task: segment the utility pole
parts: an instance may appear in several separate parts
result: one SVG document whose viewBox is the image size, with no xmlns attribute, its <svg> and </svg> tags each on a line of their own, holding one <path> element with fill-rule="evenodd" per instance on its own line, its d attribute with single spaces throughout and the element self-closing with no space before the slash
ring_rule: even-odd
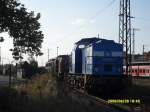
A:
<svg viewBox="0 0 150 112">
<path fill-rule="evenodd" d="M 139 29 L 135 28 L 133 28 L 132 39 L 132 46 L 133 44 L 132 49 L 133 47 L 132 52 L 132 61 L 134 61 L 135 49 L 135 31 L 141 31 Z"/>
<path fill-rule="evenodd" d="M 0 48 L 0 66 L 1 64 L 2 59 L 1 56 L 2 58 L 1 50 L 1 46 Z"/>
<path fill-rule="evenodd" d="M 1 53 L 1 46 L 0 49 L 0 70 L 2 74 L 2 64 L 1 63 L 2 59 L 1 56 L 2 58 Z"/>
<path fill-rule="evenodd" d="M 56 69 L 57 73 L 57 76 L 59 76 L 59 67 L 58 63 L 59 65 L 58 60 L 58 51 L 59 47 L 57 45 L 57 55 L 56 59 L 57 63 L 57 71 Z"/>
<path fill-rule="evenodd" d="M 11 68 L 11 64 L 10 62 L 9 69 L 9 89 L 11 86 L 11 79 L 12 75 L 11 70 L 12 72 Z"/>
<path fill-rule="evenodd" d="M 48 49 L 48 62 L 49 60 L 49 53 L 50 49 Z"/>
<path fill-rule="evenodd" d="M 59 47 L 57 45 L 57 58 L 58 56 L 58 51 Z"/>
<path fill-rule="evenodd" d="M 143 43 L 143 62 L 144 60 L 144 55 L 145 49 L 145 45 Z"/>
<path fill-rule="evenodd" d="M 130 7 L 130 0 L 120 0 L 120 7 L 119 22 L 119 43 L 123 45 L 123 50 L 125 53 L 125 63 L 124 63 L 126 67 L 126 71 L 127 75 L 129 75 L 128 70 L 129 72 L 129 66 L 131 63 L 131 22 Z"/>
</svg>

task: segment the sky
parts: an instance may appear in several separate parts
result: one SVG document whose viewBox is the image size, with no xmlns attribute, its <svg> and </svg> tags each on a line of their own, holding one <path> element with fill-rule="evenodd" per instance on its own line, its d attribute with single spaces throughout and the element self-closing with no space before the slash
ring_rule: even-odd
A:
<svg viewBox="0 0 150 112">
<path fill-rule="evenodd" d="M 110 39 L 118 42 L 119 20 L 119 0 L 20 0 L 20 2 L 24 4 L 28 11 L 35 11 L 35 13 L 41 13 L 41 17 L 39 21 L 41 24 L 41 29 L 44 35 L 44 41 L 42 44 L 42 51 L 44 55 L 40 57 L 37 57 L 39 64 L 44 66 L 48 58 L 48 50 L 49 48 L 49 57 L 52 58 L 57 56 L 57 46 L 58 48 L 58 54 L 70 54 L 75 42 L 76 42 L 83 38 L 97 37 L 99 33 L 100 38 Z M 145 51 L 150 51 L 150 16 L 149 12 L 150 8 L 150 0 L 131 0 L 131 16 L 136 17 L 132 19 L 132 27 L 140 29 L 134 34 L 136 35 L 135 42 L 135 53 L 142 53 L 142 46 L 145 45 Z M 12 60 L 12 55 L 9 49 L 13 47 L 12 40 L 7 34 L 3 33 L 0 35 L 6 38 L 4 42 L 0 43 L 1 49 L 1 54 L 3 58 L 8 58 L 2 60 L 8 60 L 6 59 Z"/>
</svg>

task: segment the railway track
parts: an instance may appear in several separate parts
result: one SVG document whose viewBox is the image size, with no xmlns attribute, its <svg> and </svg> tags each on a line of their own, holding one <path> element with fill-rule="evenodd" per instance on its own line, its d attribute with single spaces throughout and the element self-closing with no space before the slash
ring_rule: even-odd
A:
<svg viewBox="0 0 150 112">
<path fill-rule="evenodd" d="M 69 85 L 66 81 L 66 83 L 61 84 L 64 85 L 70 88 L 72 92 L 74 92 L 75 95 L 83 96 L 87 97 L 84 99 L 86 99 L 93 103 L 102 107 L 102 106 L 105 107 L 106 110 L 108 110 L 108 112 L 144 112 L 142 111 L 144 108 L 142 104 L 141 106 L 139 102 L 139 104 L 137 103 L 133 103 L 129 101 L 129 103 L 120 103 L 122 102 L 118 103 L 114 103 L 116 102 L 109 103 L 109 100 L 105 100 L 99 97 L 89 94 L 87 92 L 86 93 L 82 87 L 82 89 L 78 89 L 74 86 L 70 84 Z M 131 99 L 126 99 L 129 100 L 133 100 Z M 118 99 L 117 99 L 115 100 L 120 100 Z M 144 95 L 143 97 L 145 97 Z M 147 112 L 146 110 L 145 112 Z"/>
<path fill-rule="evenodd" d="M 73 89 L 74 93 L 77 94 L 84 95 L 87 99 L 88 100 L 92 101 L 91 102 L 96 104 L 97 105 L 105 107 L 107 109 L 112 112 L 134 112 L 133 109 L 132 109 L 125 105 L 121 104 L 109 104 L 108 101 L 105 100 L 95 96 L 91 95 L 88 94 L 83 91 L 84 90 Z"/>
<path fill-rule="evenodd" d="M 125 105 L 121 104 L 115 104 L 107 103 L 109 102 L 99 97 L 89 94 L 88 93 L 83 90 L 85 89 L 78 89 L 74 86 L 68 85 L 70 84 L 65 83 L 64 85 L 65 85 L 71 89 L 73 89 L 71 91 L 76 95 L 87 97 L 85 98 L 90 101 L 90 102 L 95 104 L 101 107 L 103 107 L 107 110 L 109 111 L 107 112 L 135 112 L 137 111 L 132 111 L 134 110 L 129 107 Z"/>
</svg>

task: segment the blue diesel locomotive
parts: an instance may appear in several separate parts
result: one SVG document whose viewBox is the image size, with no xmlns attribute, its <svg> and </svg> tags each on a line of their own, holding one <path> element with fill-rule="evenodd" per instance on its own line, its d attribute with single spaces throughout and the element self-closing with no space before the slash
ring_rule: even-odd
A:
<svg viewBox="0 0 150 112">
<path fill-rule="evenodd" d="M 122 45 L 111 40 L 102 39 L 94 37 L 95 38 L 86 38 L 82 39 L 76 43 L 74 48 L 70 56 L 70 60 L 69 71 L 70 79 L 66 79 L 68 80 L 77 87 L 86 89 L 88 91 L 97 92 L 102 94 L 109 95 L 109 96 L 116 92 L 128 84 L 125 82 L 128 82 L 123 75 L 122 71 L 123 69 L 123 47 Z"/>
<path fill-rule="evenodd" d="M 117 43 L 112 40 L 108 40 L 94 37 L 92 38 L 86 38 L 79 40 L 81 41 L 76 42 L 74 48 L 69 56 L 64 57 L 60 56 L 56 58 L 56 63 L 55 67 L 59 67 L 57 69 L 61 67 L 65 67 L 66 66 L 70 68 L 66 69 L 68 71 L 64 71 L 62 68 L 63 71 L 59 70 L 57 72 L 58 76 L 63 76 L 64 81 L 66 81 L 71 85 L 75 86 L 75 87 L 84 89 L 89 92 L 92 92 L 107 95 L 114 95 L 112 94 L 118 92 L 119 89 L 124 88 L 124 86 L 127 86 L 128 81 L 123 75 L 123 47 L 121 44 Z M 59 60 L 60 57 L 61 57 L 60 63 Z M 68 65 L 65 64 L 67 61 Z"/>
<path fill-rule="evenodd" d="M 97 38 L 87 38 L 81 40 L 75 44 L 75 48 L 73 50 L 71 54 L 70 73 L 73 74 L 84 74 L 102 76 L 108 76 L 108 75 L 112 76 L 116 76 L 122 75 L 123 59 L 123 48 L 121 44 L 117 43 L 116 44 L 113 40 L 109 40 Z"/>
</svg>

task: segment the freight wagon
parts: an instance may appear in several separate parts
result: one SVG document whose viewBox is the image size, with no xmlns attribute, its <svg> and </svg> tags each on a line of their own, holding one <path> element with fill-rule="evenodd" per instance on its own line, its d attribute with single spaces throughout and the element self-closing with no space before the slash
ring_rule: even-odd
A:
<svg viewBox="0 0 150 112">
<path fill-rule="evenodd" d="M 61 76 L 69 73 L 69 55 L 59 55 L 58 57 L 51 59 L 46 63 L 46 68 L 48 72 L 58 74 L 56 75 Z"/>
<path fill-rule="evenodd" d="M 47 71 L 52 73 L 56 72 L 55 69 L 55 60 L 57 59 L 52 59 L 48 60 L 48 62 L 46 63 L 46 67 L 45 67 Z"/>
<path fill-rule="evenodd" d="M 57 60 L 58 68 L 58 75 L 59 77 L 63 77 L 64 75 L 68 74 L 69 70 L 69 55 L 59 55 L 56 60 Z"/>
</svg>

